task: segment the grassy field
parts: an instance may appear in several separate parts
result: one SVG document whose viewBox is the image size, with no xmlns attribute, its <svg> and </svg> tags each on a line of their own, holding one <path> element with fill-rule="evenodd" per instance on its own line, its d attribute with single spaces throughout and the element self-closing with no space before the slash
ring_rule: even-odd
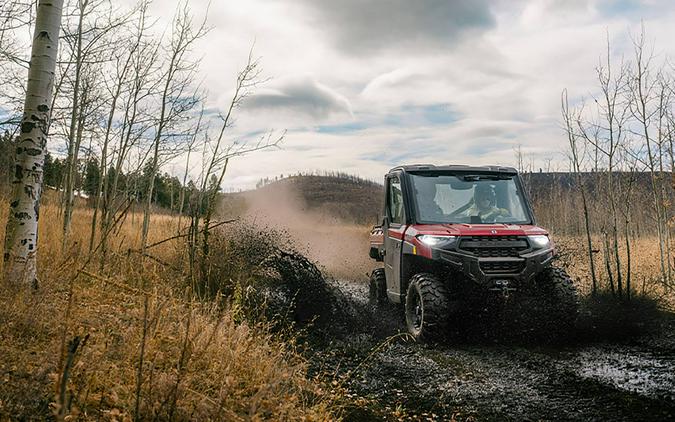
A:
<svg viewBox="0 0 675 422">
<path fill-rule="evenodd" d="M 73 219 L 72 244 L 62 253 L 58 209 L 48 197 L 40 212 L 39 292 L 1 292 L 0 331 L 0 419 L 44 419 L 59 412 L 59 406 L 68 402 L 71 414 L 82 419 L 131 420 L 137 413 L 141 419 L 246 420 L 268 419 L 283 420 L 327 420 L 338 415 L 334 395 L 321 384 L 306 377 L 306 364 L 293 349 L 293 345 L 269 333 L 264 324 L 253 326 L 235 321 L 223 301 L 195 302 L 182 292 L 181 275 L 131 251 L 139 245 L 141 215 L 128 216 L 116 238 L 109 265 L 100 273 L 90 267 L 85 270 L 91 211 L 77 208 Z M 150 243 L 176 234 L 178 219 L 168 216 L 154 216 Z M 178 241 L 165 243 L 151 252 L 169 262 L 176 257 L 180 246 Z M 0 220 L 7 221 L 4 207 Z M 0 235 L 4 238 L 4 224 Z"/>
<path fill-rule="evenodd" d="M 660 281 L 660 266 L 658 242 L 655 237 L 640 237 L 631 240 L 631 293 L 635 296 L 647 296 L 657 299 L 661 307 L 671 311 L 675 311 L 675 294 Z M 589 294 L 591 290 L 591 282 L 590 269 L 585 238 L 569 236 L 556 236 L 554 232 L 552 236 L 556 243 L 559 255 L 558 264 L 566 268 L 575 281 L 576 286 L 583 295 Z M 609 290 L 609 285 L 607 273 L 602 251 L 597 251 L 594 255 L 594 261 L 600 290 Z M 624 285 L 626 280 L 627 262 L 625 245 L 620 246 L 620 258 L 622 263 L 623 281 Z M 594 247 L 600 249 L 603 240 L 598 237 L 593 239 Z"/>
</svg>

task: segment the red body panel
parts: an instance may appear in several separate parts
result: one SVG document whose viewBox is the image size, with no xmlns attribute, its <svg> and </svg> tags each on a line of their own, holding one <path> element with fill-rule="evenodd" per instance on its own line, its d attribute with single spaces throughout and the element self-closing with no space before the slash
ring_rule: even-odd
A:
<svg viewBox="0 0 675 422">
<path fill-rule="evenodd" d="M 402 225 L 400 227 L 392 228 L 388 228 L 388 233 L 389 237 L 395 238 L 400 240 L 404 240 L 404 236 L 406 232 L 406 228 L 410 226 Z"/>
<path fill-rule="evenodd" d="M 540 227 L 532 225 L 525 225 L 503 224 L 497 223 L 493 224 L 422 224 L 404 225 L 399 228 L 389 228 L 389 236 L 412 243 L 417 249 L 417 254 L 421 256 L 431 257 L 431 252 L 430 248 L 417 240 L 416 236 L 421 235 L 454 236 L 517 236 L 540 235 L 548 235 L 548 232 Z M 384 234 L 381 227 L 377 226 L 371 231 L 369 240 L 371 247 L 375 248 L 382 247 L 384 243 Z"/>
<path fill-rule="evenodd" d="M 495 223 L 493 224 L 419 224 L 410 225 L 405 235 L 414 236 L 422 234 L 433 235 L 472 236 L 494 236 L 517 235 L 548 235 L 547 231 L 537 226 L 529 225 L 520 225 Z"/>
<path fill-rule="evenodd" d="M 416 248 L 417 255 L 429 258 L 433 257 L 432 256 L 431 248 L 417 239 L 417 235 L 456 236 L 516 236 L 539 235 L 548 235 L 547 231 L 537 226 L 529 225 L 524 225 L 502 224 L 496 223 L 494 224 L 436 224 L 432 225 L 428 224 L 420 224 L 410 225 L 405 233 L 405 240 L 413 244 Z"/>
</svg>

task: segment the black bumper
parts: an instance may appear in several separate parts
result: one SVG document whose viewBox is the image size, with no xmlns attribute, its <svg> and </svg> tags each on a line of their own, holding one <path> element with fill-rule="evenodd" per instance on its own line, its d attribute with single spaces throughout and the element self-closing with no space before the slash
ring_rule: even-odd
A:
<svg viewBox="0 0 675 422">
<path fill-rule="evenodd" d="M 538 274 L 551 265 L 554 255 L 554 249 L 545 249 L 525 253 L 517 257 L 478 257 L 458 251 L 432 250 L 432 259 L 441 261 L 483 287 L 488 288 L 503 286 L 505 281 L 511 286 L 516 287 L 528 284 Z"/>
</svg>

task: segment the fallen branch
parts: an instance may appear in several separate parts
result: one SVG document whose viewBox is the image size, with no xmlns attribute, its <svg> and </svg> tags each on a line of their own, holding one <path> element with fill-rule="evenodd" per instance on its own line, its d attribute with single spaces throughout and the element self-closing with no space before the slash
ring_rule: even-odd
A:
<svg viewBox="0 0 675 422">
<path fill-rule="evenodd" d="M 159 245 L 167 242 L 173 240 L 189 236 L 189 233 L 179 233 L 179 234 L 159 241 L 152 244 L 146 246 L 146 250 Z M 227 220 L 215 223 L 209 226 L 210 227 L 205 227 L 200 230 L 200 234 L 207 230 L 211 230 L 222 225 L 232 223 L 237 221 L 240 219 L 230 219 L 232 220 Z M 135 250 L 139 252 L 141 251 Z"/>
<path fill-rule="evenodd" d="M 136 253 L 144 257 L 146 257 L 158 263 L 179 273 L 183 273 L 183 272 L 180 268 L 176 267 L 165 261 L 161 259 L 146 252 L 142 252 L 141 250 L 133 249 L 129 249 L 128 252 L 131 253 Z"/>
</svg>

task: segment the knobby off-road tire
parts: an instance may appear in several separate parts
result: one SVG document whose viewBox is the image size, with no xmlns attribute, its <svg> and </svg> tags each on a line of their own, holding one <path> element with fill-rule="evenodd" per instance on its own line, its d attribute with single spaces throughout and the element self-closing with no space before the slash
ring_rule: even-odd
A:
<svg viewBox="0 0 675 422">
<path fill-rule="evenodd" d="M 412 277 L 406 293 L 405 308 L 406 323 L 409 333 L 418 341 L 424 342 L 436 339 L 445 334 L 448 326 L 450 309 L 449 292 L 441 280 L 430 274 L 421 273 Z"/>
<path fill-rule="evenodd" d="M 547 308 L 549 334 L 555 337 L 563 336 L 571 333 L 574 328 L 578 316 L 579 302 L 578 292 L 571 279 L 564 269 L 554 267 L 550 267 L 541 273 L 537 278 L 539 293 L 543 302 Z"/>
<path fill-rule="evenodd" d="M 386 281 L 384 268 L 376 268 L 371 274 L 369 284 L 369 304 L 376 307 L 381 307 L 387 304 Z"/>
</svg>

